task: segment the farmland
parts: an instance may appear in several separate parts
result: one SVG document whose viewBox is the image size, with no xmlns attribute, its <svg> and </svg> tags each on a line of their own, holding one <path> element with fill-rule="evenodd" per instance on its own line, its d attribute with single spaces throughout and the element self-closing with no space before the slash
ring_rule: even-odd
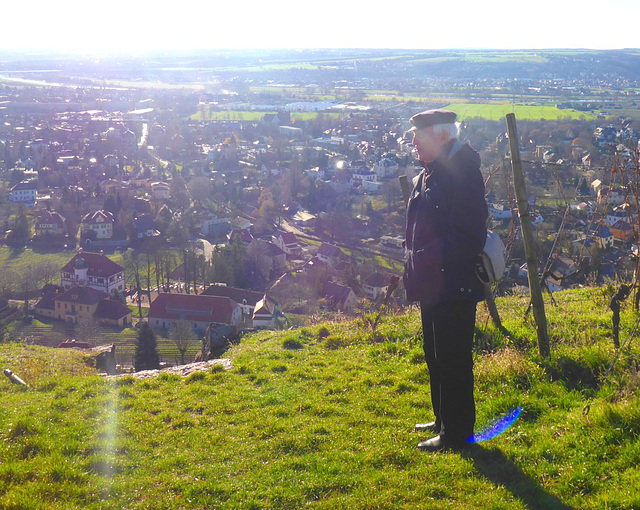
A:
<svg viewBox="0 0 640 510">
<path fill-rule="evenodd" d="M 579 119 L 594 120 L 597 116 L 592 113 L 578 111 L 573 109 L 561 109 L 555 106 L 549 106 L 505 103 L 491 104 L 481 104 L 455 103 L 447 106 L 446 108 L 456 112 L 461 120 L 473 118 L 480 118 L 497 121 L 502 120 L 509 113 L 514 113 L 518 119 L 525 120 L 564 120 L 569 119 L 574 120 Z"/>
</svg>

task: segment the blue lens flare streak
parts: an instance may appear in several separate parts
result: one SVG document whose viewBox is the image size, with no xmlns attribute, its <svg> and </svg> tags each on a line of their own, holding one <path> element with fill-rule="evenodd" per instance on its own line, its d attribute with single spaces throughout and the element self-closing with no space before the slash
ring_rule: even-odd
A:
<svg viewBox="0 0 640 510">
<path fill-rule="evenodd" d="M 489 424 L 484 428 L 473 436 L 469 441 L 471 443 L 478 443 L 490 440 L 498 436 L 507 430 L 516 422 L 522 411 L 522 407 L 517 407 L 512 411 L 498 418 Z"/>
</svg>

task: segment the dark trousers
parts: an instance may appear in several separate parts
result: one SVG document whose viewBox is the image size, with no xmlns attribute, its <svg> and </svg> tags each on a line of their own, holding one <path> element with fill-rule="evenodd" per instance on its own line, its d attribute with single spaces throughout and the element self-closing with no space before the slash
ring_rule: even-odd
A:
<svg viewBox="0 0 640 510">
<path fill-rule="evenodd" d="M 472 436 L 475 423 L 475 410 L 472 350 L 475 324 L 476 302 L 467 300 L 454 300 L 435 305 L 427 305 L 421 302 L 421 313 L 423 333 L 423 348 L 430 375 L 431 398 L 436 421 L 446 442 L 453 444 L 467 442 Z"/>
</svg>

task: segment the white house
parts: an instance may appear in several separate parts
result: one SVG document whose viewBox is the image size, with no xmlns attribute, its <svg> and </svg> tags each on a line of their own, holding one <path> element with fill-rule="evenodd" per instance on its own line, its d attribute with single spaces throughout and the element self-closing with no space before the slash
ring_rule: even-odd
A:
<svg viewBox="0 0 640 510">
<path fill-rule="evenodd" d="M 376 173 L 372 172 L 367 169 L 363 169 L 353 173 L 350 182 L 351 187 L 364 186 L 364 182 L 374 182 L 376 179 Z"/>
<path fill-rule="evenodd" d="M 373 301 L 375 301 L 382 295 L 386 294 L 388 288 L 391 282 L 391 275 L 380 272 L 374 272 L 367 277 L 363 282 L 362 289 L 365 297 Z"/>
<path fill-rule="evenodd" d="M 373 193 L 377 193 L 381 190 L 382 186 L 381 182 L 376 180 L 370 181 L 371 180 L 366 180 L 362 182 L 362 189 L 364 192 Z"/>
<path fill-rule="evenodd" d="M 603 202 L 601 201 L 607 200 L 609 205 L 618 205 L 623 204 L 626 200 L 626 190 L 623 188 L 615 188 L 601 187 L 597 194 L 597 198 L 598 202 Z"/>
<path fill-rule="evenodd" d="M 201 222 L 201 233 L 206 236 L 213 235 L 211 236 L 223 235 L 227 234 L 231 229 L 231 225 L 228 218 L 220 218 L 211 216 L 207 219 Z"/>
<path fill-rule="evenodd" d="M 328 264 L 330 266 L 335 266 L 340 260 L 342 256 L 342 252 L 340 248 L 334 245 L 327 243 L 323 242 L 319 248 L 316 254 L 317 258 L 324 263 Z"/>
<path fill-rule="evenodd" d="M 82 218 L 81 228 L 83 234 L 92 231 L 96 232 L 96 239 L 111 239 L 113 235 L 113 229 L 114 219 L 113 215 L 110 211 L 100 210 L 93 213 L 89 213 Z"/>
<path fill-rule="evenodd" d="M 294 233 L 290 232 L 279 232 L 277 235 L 273 236 L 273 241 L 275 245 L 279 247 L 282 251 L 288 255 L 298 255 L 301 249 L 299 244 L 297 238 Z"/>
<path fill-rule="evenodd" d="M 614 241 L 615 239 L 613 233 L 604 225 L 597 225 L 590 231 L 590 235 L 593 239 L 598 247 L 602 249 L 607 249 L 613 247 Z"/>
<path fill-rule="evenodd" d="M 167 183 L 163 182 L 152 182 L 151 185 L 151 192 L 153 197 L 157 199 L 170 199 L 170 187 Z"/>
<path fill-rule="evenodd" d="M 497 220 L 504 219 L 510 219 L 512 216 L 512 209 L 504 204 L 488 204 L 488 211 L 490 216 Z"/>
<path fill-rule="evenodd" d="M 29 180 L 27 181 L 23 181 L 15 185 L 11 190 L 9 194 L 9 200 L 16 203 L 35 204 L 37 197 L 37 180 Z"/>
<path fill-rule="evenodd" d="M 623 204 L 616 207 L 606 213 L 606 221 L 605 223 L 607 227 L 612 226 L 620 220 L 624 220 L 630 223 L 635 223 L 637 220 L 637 214 L 633 213 L 629 204 Z"/>
<path fill-rule="evenodd" d="M 325 177 L 325 171 L 319 168 L 320 167 L 314 167 L 316 168 L 309 169 L 304 172 L 307 175 L 312 179 L 315 180 L 320 179 L 324 179 Z"/>
<path fill-rule="evenodd" d="M 378 161 L 374 167 L 374 171 L 379 178 L 383 179 L 395 176 L 397 175 L 399 166 L 395 159 L 388 157 L 384 157 Z"/>
<path fill-rule="evenodd" d="M 113 289 L 121 293 L 125 288 L 125 273 L 123 268 L 102 254 L 79 251 L 61 270 L 61 286 L 66 290 L 78 285 L 87 286 L 105 293 L 109 295 Z"/>
<path fill-rule="evenodd" d="M 252 320 L 253 327 L 258 328 L 270 328 L 274 326 L 274 321 L 277 311 L 277 304 L 265 295 L 264 298 L 257 302 L 253 313 Z"/>
</svg>

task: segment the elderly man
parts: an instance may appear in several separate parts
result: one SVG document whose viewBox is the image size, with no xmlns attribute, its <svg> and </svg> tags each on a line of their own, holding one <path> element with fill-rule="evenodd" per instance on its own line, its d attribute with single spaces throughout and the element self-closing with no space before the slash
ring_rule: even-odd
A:
<svg viewBox="0 0 640 510">
<path fill-rule="evenodd" d="M 430 375 L 431 400 L 436 421 L 416 425 L 417 430 L 434 432 L 437 436 L 418 444 L 419 449 L 426 451 L 463 448 L 472 440 L 475 421 L 472 348 L 475 324 L 476 304 L 484 298 L 483 284 L 476 275 L 475 267 L 486 238 L 487 209 L 478 153 L 457 139 L 456 113 L 444 110 L 429 110 L 411 117 L 414 147 L 424 169 L 414 180 L 414 186 L 407 206 L 406 249 L 405 269 L 403 278 L 408 300 L 420 302 L 424 352 Z"/>
</svg>

